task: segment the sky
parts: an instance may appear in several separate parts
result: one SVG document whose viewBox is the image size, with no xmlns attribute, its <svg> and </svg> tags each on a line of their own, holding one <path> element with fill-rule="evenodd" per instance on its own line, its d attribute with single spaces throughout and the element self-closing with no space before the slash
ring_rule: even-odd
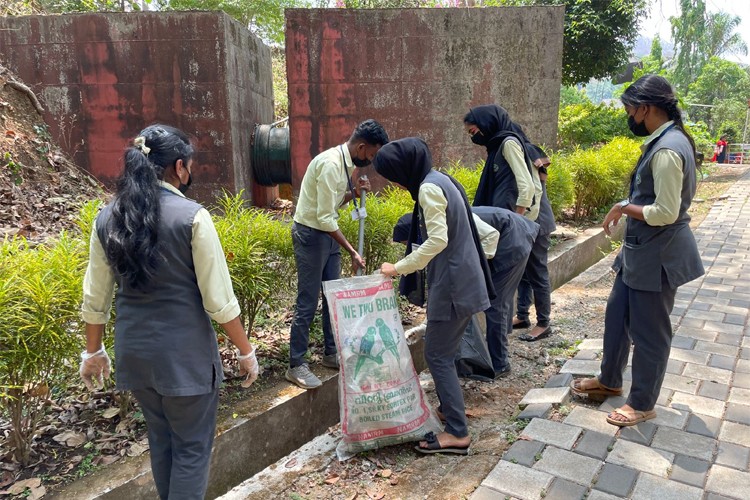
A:
<svg viewBox="0 0 750 500">
<path fill-rule="evenodd" d="M 662 41 L 671 41 L 671 25 L 669 21 L 670 17 L 679 15 L 679 0 L 650 0 L 651 5 L 649 17 L 642 24 L 639 34 L 652 40 L 658 34 Z M 740 17 L 743 21 L 736 31 L 742 35 L 746 43 L 750 49 L 750 0 L 705 0 L 707 11 L 712 12 L 724 11 Z M 735 55 L 727 54 L 723 57 L 729 60 L 750 64 L 750 55 Z"/>
</svg>

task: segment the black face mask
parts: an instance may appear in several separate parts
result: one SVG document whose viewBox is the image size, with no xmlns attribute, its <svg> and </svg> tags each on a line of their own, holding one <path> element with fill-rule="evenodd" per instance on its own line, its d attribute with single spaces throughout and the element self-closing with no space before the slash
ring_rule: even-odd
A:
<svg viewBox="0 0 750 500">
<path fill-rule="evenodd" d="M 356 168 L 357 167 L 363 168 L 369 166 L 372 162 L 368 159 L 362 159 L 355 157 L 352 158 L 352 162 Z"/>
<path fill-rule="evenodd" d="M 648 130 L 645 125 L 645 119 L 640 123 L 635 122 L 634 116 L 628 116 L 628 126 L 630 130 L 635 136 L 644 137 L 650 135 Z"/>
<path fill-rule="evenodd" d="M 185 184 L 180 181 L 180 183 L 178 187 L 178 189 L 183 195 L 187 192 L 189 187 L 192 183 L 192 176 L 190 172 L 189 171 L 189 175 L 188 182 Z"/>
<path fill-rule="evenodd" d="M 471 136 L 471 141 L 475 144 L 482 146 L 486 146 L 487 145 L 487 141 L 484 135 L 479 132 L 477 132 Z"/>
</svg>

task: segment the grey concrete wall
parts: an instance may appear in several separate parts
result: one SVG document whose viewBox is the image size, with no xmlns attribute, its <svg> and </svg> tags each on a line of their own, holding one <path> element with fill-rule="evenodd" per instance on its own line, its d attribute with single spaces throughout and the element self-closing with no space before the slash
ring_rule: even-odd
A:
<svg viewBox="0 0 750 500">
<path fill-rule="evenodd" d="M 534 142 L 554 144 L 556 137 L 562 58 L 564 6 L 549 7 L 512 7 L 469 9 L 396 9 L 374 10 L 326 9 L 287 9 L 287 41 L 286 45 L 293 176 L 293 185 L 298 187 L 310 159 L 319 152 L 346 139 L 359 120 L 371 117 L 383 123 L 392 138 L 420 135 L 430 146 L 436 166 L 447 166 L 449 161 L 459 159 L 471 165 L 486 155 L 483 149 L 472 144 L 463 128 L 462 119 L 471 106 L 489 103 L 501 104 L 522 125 Z"/>
</svg>

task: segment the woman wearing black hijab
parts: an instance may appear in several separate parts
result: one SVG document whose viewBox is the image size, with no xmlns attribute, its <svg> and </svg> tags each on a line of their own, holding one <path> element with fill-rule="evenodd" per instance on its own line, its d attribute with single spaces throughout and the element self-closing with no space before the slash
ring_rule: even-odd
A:
<svg viewBox="0 0 750 500">
<path fill-rule="evenodd" d="M 551 293 L 547 263 L 550 235 L 555 229 L 554 216 L 542 181 L 540 167 L 545 167 L 549 162 L 543 150 L 531 143 L 520 126 L 511 120 L 506 110 L 496 104 L 478 106 L 471 109 L 464 118 L 464 125 L 473 143 L 487 147 L 487 158 L 473 204 L 475 206 L 491 206 L 515 211 L 540 224 L 540 230 L 531 252 L 519 289 L 517 305 L 517 317 L 512 324 L 514 329 L 530 327 L 529 310 L 532 300 L 532 292 L 538 321 L 531 331 L 520 336 L 520 340 L 532 342 L 548 337 L 552 331 L 550 327 Z M 523 208 L 530 202 L 528 210 Z"/>
<path fill-rule="evenodd" d="M 461 338 L 472 315 L 487 309 L 494 294 L 487 263 L 479 241 L 478 233 L 464 192 L 455 180 L 443 173 L 433 170 L 430 153 L 425 142 L 417 138 L 406 138 L 384 145 L 372 161 L 378 174 L 409 191 L 415 203 L 406 256 L 395 264 L 382 263 L 381 272 L 389 276 L 408 275 L 427 266 L 427 284 L 430 290 L 427 301 L 427 327 L 425 339 L 425 357 L 434 381 L 440 404 L 439 410 L 445 417 L 445 431 L 437 435 L 429 433 L 416 449 L 423 453 L 446 452 L 467 455 L 471 439 L 469 435 L 463 396 L 454 361 Z M 412 252 L 412 243 L 417 241 L 417 231 L 421 232 L 423 243 Z"/>
</svg>

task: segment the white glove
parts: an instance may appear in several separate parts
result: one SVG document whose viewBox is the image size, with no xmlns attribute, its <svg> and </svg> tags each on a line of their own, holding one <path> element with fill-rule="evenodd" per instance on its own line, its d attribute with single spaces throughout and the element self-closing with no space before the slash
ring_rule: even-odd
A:
<svg viewBox="0 0 750 500">
<path fill-rule="evenodd" d="M 255 352 L 255 347 L 249 354 L 243 356 L 238 354 L 237 357 L 240 367 L 240 375 L 247 375 L 246 379 L 241 384 L 242 388 L 247 388 L 251 386 L 258 377 L 259 373 L 259 364 Z"/>
<path fill-rule="evenodd" d="M 84 383 L 88 389 L 93 391 L 95 387 L 99 388 L 103 387 L 105 378 L 109 378 L 111 370 L 111 361 L 105 349 L 103 343 L 99 351 L 93 353 L 89 353 L 85 351 L 81 353 L 81 362 L 79 371 Z"/>
</svg>

